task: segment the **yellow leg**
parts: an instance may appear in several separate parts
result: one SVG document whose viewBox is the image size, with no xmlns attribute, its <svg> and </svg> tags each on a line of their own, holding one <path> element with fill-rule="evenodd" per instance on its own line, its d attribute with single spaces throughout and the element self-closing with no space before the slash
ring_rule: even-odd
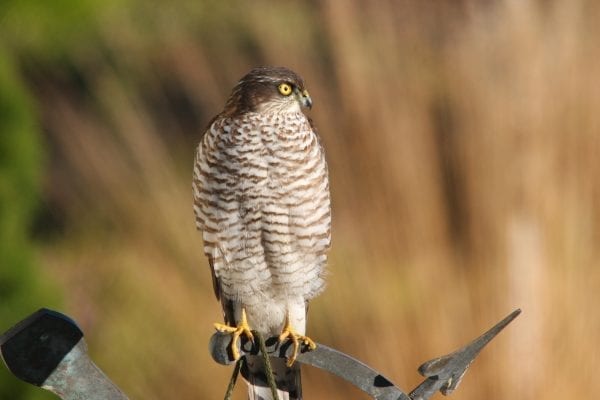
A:
<svg viewBox="0 0 600 400">
<path fill-rule="evenodd" d="M 283 330 L 279 337 L 279 343 L 288 338 L 293 342 L 293 351 L 292 356 L 288 359 L 287 364 L 288 367 L 291 367 L 294 363 L 298 355 L 299 348 L 301 343 L 307 346 L 310 350 L 314 350 L 317 347 L 313 340 L 306 336 L 297 333 L 291 325 L 288 314 L 286 318 Z"/>
<path fill-rule="evenodd" d="M 243 333 L 249 340 L 253 341 L 254 337 L 248 324 L 245 309 L 242 308 L 242 315 L 241 320 L 236 327 L 229 326 L 224 324 L 214 323 L 216 329 L 221 332 L 227 332 L 232 334 L 231 349 L 234 360 L 238 360 L 240 356 L 237 345 L 240 337 Z"/>
</svg>

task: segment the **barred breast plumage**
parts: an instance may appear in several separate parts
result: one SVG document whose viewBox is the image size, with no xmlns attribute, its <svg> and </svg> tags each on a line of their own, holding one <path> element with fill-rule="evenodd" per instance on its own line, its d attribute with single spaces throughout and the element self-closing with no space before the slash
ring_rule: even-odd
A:
<svg viewBox="0 0 600 400">
<path fill-rule="evenodd" d="M 223 113 L 216 117 L 203 136 L 197 150 L 194 168 L 194 209 L 198 228 L 203 232 L 204 250 L 213 270 L 215 289 L 223 304 L 226 322 L 232 325 L 239 323 L 242 309 L 247 313 L 249 326 L 267 336 L 277 335 L 282 331 L 286 316 L 300 334 L 305 333 L 307 301 L 324 290 L 324 269 L 330 244 L 331 220 L 328 174 L 323 148 L 311 123 L 301 110 L 301 105 L 312 104 L 300 78 L 288 69 L 264 68 L 251 71 L 235 88 Z M 296 393 L 290 398 L 301 399 L 298 374 L 298 388 L 291 390 L 292 383 L 282 383 L 283 394 Z M 281 84 L 293 88 L 296 98 L 284 93 Z"/>
<path fill-rule="evenodd" d="M 197 225 L 203 232 L 205 254 L 212 259 L 213 267 L 221 286 L 221 295 L 248 306 L 264 301 L 266 297 L 302 297 L 309 300 L 323 290 L 323 270 L 330 241 L 330 206 L 326 163 L 319 140 L 302 112 L 264 115 L 249 112 L 238 119 L 226 118 L 216 120 L 205 134 L 197 152 L 195 171 L 195 206 Z"/>
</svg>

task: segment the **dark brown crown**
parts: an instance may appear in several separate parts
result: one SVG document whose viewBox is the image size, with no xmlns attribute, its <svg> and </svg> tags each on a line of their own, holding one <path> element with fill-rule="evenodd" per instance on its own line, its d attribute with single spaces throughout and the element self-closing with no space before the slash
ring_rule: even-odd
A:
<svg viewBox="0 0 600 400">
<path fill-rule="evenodd" d="M 290 69 L 283 67 L 261 66 L 253 69 L 242 78 L 233 89 L 231 94 L 226 104 L 223 114 L 229 116 L 237 115 L 255 111 L 259 105 L 275 96 L 279 96 L 278 89 L 279 84 L 286 83 L 298 88 L 301 92 L 305 90 L 304 81 L 300 76 Z"/>
</svg>

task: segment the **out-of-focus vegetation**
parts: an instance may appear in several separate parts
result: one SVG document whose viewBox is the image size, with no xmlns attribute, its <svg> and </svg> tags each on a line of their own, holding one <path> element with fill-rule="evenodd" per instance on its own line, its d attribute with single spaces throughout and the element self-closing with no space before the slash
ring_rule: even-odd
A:
<svg viewBox="0 0 600 400">
<path fill-rule="evenodd" d="M 44 283 L 44 273 L 34 266 L 33 245 L 28 234 L 36 207 L 40 188 L 41 156 L 41 146 L 29 97 L 9 59 L 5 57 L 0 46 L 0 330 L 9 329 L 9 321 L 15 322 L 42 306 L 51 306 L 58 296 L 50 293 L 51 285 Z M 0 398 L 17 400 L 28 398 L 50 398 L 34 388 L 17 384 L 6 368 L 0 368 Z"/>
<path fill-rule="evenodd" d="M 586 398 L 600 391 L 598 378 L 600 315 L 596 310 L 600 280 L 600 93 L 599 4 L 586 0 L 556 1 L 509 0 L 442 2 L 402 1 L 251 2 L 98 0 L 47 2 L 29 0 L 7 2 L 0 13 L 0 46 L 10 72 L 2 75 L 1 97 L 17 105 L 21 95 L 34 100 L 37 119 L 23 121 L 26 127 L 41 126 L 41 139 L 24 130 L 18 138 L 31 146 L 12 145 L 7 154 L 30 161 L 17 170 L 26 175 L 26 185 L 8 184 L 18 200 L 2 201 L 2 217 L 20 215 L 15 234 L 0 247 L 20 248 L 27 230 L 36 179 L 36 138 L 43 141 L 47 161 L 43 170 L 42 211 L 37 214 L 35 228 L 41 267 L 62 291 L 66 311 L 81 323 L 96 361 L 132 398 L 159 399 L 221 398 L 231 371 L 210 361 L 206 348 L 213 321 L 221 319 L 191 212 L 191 164 L 195 146 L 208 120 L 220 110 L 234 83 L 251 67 L 260 64 L 287 65 L 303 75 L 316 105 L 311 113 L 321 133 L 329 160 L 334 210 L 334 237 L 328 290 L 310 306 L 309 333 L 316 340 L 356 355 L 408 390 L 421 380 L 414 369 L 423 361 L 456 348 L 518 306 L 525 313 L 478 358 L 456 395 L 464 399 L 533 399 Z M 307 368 L 302 379 L 306 398 L 367 398 L 337 379 Z M 16 279 L 29 282 L 33 270 L 2 263 L 0 279 L 22 272 Z M 7 125 L 2 114 L 2 146 L 21 129 Z M 21 316 L 0 314 L 3 329 Z M 33 118 L 15 108 L 6 108 L 20 118 Z M 244 399 L 246 389 L 239 387 L 235 398 Z"/>
</svg>

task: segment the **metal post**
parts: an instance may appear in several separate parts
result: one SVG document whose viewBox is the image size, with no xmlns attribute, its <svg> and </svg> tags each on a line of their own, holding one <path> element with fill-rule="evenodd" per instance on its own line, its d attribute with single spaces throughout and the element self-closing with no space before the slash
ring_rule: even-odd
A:
<svg viewBox="0 0 600 400">
<path fill-rule="evenodd" d="M 73 320 L 62 314 L 46 309 L 41 309 L 16 325 L 0 337 L 0 349 L 3 360 L 11 372 L 19 378 L 31 384 L 41 387 L 54 393 L 65 400 L 104 400 L 108 399 L 123 400 L 128 399 L 89 358 L 83 333 Z"/>
</svg>

